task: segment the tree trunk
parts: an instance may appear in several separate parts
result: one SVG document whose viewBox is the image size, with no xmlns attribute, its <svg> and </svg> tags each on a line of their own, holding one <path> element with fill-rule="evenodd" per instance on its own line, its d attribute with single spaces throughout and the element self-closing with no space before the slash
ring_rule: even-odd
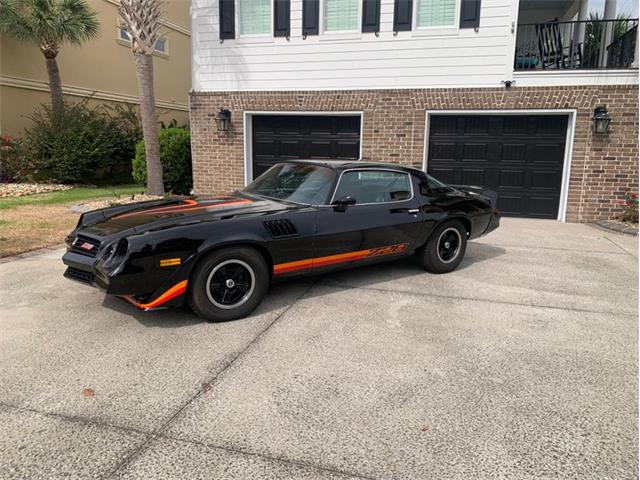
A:
<svg viewBox="0 0 640 480">
<path fill-rule="evenodd" d="M 53 56 L 45 54 L 46 66 L 49 80 L 52 108 L 55 116 L 59 116 L 62 112 L 64 108 L 64 102 L 61 78 L 55 55 Z"/>
<path fill-rule="evenodd" d="M 164 189 L 162 175 L 162 167 L 160 162 L 158 136 L 157 117 L 156 119 L 153 73 L 153 60 L 152 55 L 148 55 L 135 53 L 136 72 L 137 76 L 143 134 L 145 146 L 145 155 L 147 167 L 147 190 L 150 195 L 164 195 Z"/>
</svg>

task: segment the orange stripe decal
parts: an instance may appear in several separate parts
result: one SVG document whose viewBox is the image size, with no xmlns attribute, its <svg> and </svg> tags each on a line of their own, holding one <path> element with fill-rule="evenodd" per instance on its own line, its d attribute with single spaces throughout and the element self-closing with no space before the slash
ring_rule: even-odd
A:
<svg viewBox="0 0 640 480">
<path fill-rule="evenodd" d="M 121 296 L 121 298 L 140 309 L 144 310 L 148 310 L 159 306 L 180 295 L 185 294 L 187 285 L 187 280 L 184 280 L 175 285 L 152 301 L 144 304 L 138 302 L 130 296 Z"/>
<path fill-rule="evenodd" d="M 278 264 L 274 265 L 273 270 L 275 275 L 287 273 L 302 270 L 316 268 L 373 257 L 395 254 L 404 252 L 408 248 L 408 243 L 401 243 L 392 245 L 361 250 L 333 255 L 300 260 Z"/>
<path fill-rule="evenodd" d="M 138 211 L 115 216 L 114 219 L 120 219 L 132 216 L 145 215 L 152 215 L 170 213 L 176 213 L 191 212 L 197 210 L 248 203 L 252 203 L 252 200 L 246 199 L 234 199 L 210 204 L 200 203 L 194 200 L 187 199 L 183 201 L 183 204 L 163 207 L 158 207 L 146 210 Z"/>
</svg>

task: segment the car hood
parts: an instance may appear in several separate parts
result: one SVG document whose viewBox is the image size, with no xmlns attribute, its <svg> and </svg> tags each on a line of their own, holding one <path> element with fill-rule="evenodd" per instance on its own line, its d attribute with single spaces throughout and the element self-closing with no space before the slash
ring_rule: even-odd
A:
<svg viewBox="0 0 640 480">
<path fill-rule="evenodd" d="M 119 207 L 105 209 L 84 214 L 80 219 L 79 226 L 84 234 L 101 237 L 106 237 L 126 231 L 136 233 L 179 225 L 227 219 L 248 214 L 260 214 L 301 207 L 296 204 L 258 197 L 238 192 L 223 196 L 201 196 L 182 199 L 178 198 L 172 198 L 161 201 L 133 203 L 128 205 L 126 209 Z"/>
</svg>

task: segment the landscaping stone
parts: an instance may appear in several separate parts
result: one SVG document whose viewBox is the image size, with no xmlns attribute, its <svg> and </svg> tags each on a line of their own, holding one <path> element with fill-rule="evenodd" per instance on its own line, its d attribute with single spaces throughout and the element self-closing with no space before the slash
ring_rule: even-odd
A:
<svg viewBox="0 0 640 480">
<path fill-rule="evenodd" d="M 624 234 L 629 235 L 638 236 L 638 224 L 631 223 L 613 219 L 609 220 L 599 220 L 594 223 L 599 227 L 608 230 L 613 231 Z"/>
<path fill-rule="evenodd" d="M 162 199 L 162 196 L 158 196 L 143 194 L 136 194 L 132 195 L 129 195 L 116 198 L 102 199 L 71 206 L 71 210 L 78 213 L 82 213 L 98 209 L 107 208 L 112 206 L 121 205 L 138 202 L 148 201 Z"/>
<path fill-rule="evenodd" d="M 23 183 L 0 183 L 0 198 L 11 197 L 15 197 L 34 194 L 45 193 L 68 190 L 73 187 L 71 185 L 55 184 L 24 183 Z"/>
</svg>

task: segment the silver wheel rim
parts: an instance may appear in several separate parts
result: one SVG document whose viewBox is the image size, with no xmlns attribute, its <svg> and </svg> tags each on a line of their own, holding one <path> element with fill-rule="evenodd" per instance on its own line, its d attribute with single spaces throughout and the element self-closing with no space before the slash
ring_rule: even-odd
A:
<svg viewBox="0 0 640 480">
<path fill-rule="evenodd" d="M 207 278 L 206 285 L 206 290 L 207 296 L 212 304 L 221 309 L 233 309 L 238 307 L 245 303 L 252 295 L 255 288 L 255 274 L 252 268 L 244 261 L 237 259 L 229 259 L 218 264 L 212 269 Z M 226 278 L 225 269 L 235 265 L 235 271 L 242 272 L 242 280 L 246 280 L 248 283 L 247 289 L 240 295 L 235 294 L 234 298 L 239 298 L 230 303 L 225 301 L 224 293 L 219 288 L 225 289 L 228 295 L 235 289 L 239 289 L 245 282 L 238 281 L 238 275 L 234 278 Z"/>
<path fill-rule="evenodd" d="M 446 264 L 452 263 L 454 261 L 458 258 L 462 244 L 462 238 L 457 228 L 449 227 L 442 232 L 439 237 L 436 246 L 437 254 L 440 261 Z"/>
</svg>

